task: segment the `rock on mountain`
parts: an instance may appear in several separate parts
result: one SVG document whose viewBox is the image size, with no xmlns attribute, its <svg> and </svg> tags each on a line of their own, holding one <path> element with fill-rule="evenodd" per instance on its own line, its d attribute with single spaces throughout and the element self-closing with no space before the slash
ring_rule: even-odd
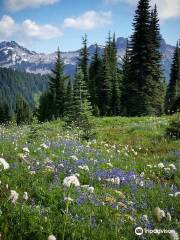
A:
<svg viewBox="0 0 180 240">
<path fill-rule="evenodd" d="M 0 67 L 10 68 L 28 72 L 32 73 L 36 73 L 45 74 L 50 73 L 51 69 L 52 69 L 55 62 L 56 56 L 56 52 L 50 54 L 38 53 L 29 50 L 21 46 L 17 43 L 13 41 L 9 42 L 5 42 L 0 43 Z M 161 43 L 162 62 L 165 73 L 167 79 L 169 78 L 170 68 L 173 54 L 175 47 L 168 45 L 163 39 Z M 61 52 L 65 65 L 65 73 L 69 75 L 73 74 L 75 69 L 80 50 L 70 52 Z M 127 39 L 121 37 L 117 39 L 118 58 L 120 62 L 125 52 Z M 94 53 L 95 49 L 95 45 L 91 45 L 89 48 L 90 57 Z M 100 49 L 103 53 L 103 47 L 99 46 Z"/>
</svg>

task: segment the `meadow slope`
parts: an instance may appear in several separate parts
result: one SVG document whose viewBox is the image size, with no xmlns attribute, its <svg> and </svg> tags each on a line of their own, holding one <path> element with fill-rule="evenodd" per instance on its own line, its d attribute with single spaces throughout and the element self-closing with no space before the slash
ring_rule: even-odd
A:
<svg viewBox="0 0 180 240">
<path fill-rule="evenodd" d="M 35 123 L 30 126 L 21 126 L 0 127 L 0 232 L 3 240 L 45 240 L 52 234 L 59 240 L 113 240 L 117 239 L 122 240 L 145 239 L 149 240 L 162 239 L 172 239 L 169 234 L 145 234 L 140 237 L 135 235 L 134 230 L 137 226 L 149 229 L 163 229 L 179 231 L 180 227 L 180 185 L 180 141 L 165 138 L 165 132 L 172 117 L 165 117 L 123 118 L 117 117 L 115 118 L 95 118 L 95 138 L 88 142 L 80 141 L 78 129 L 64 128 L 62 122 L 56 121 L 40 125 Z"/>
</svg>

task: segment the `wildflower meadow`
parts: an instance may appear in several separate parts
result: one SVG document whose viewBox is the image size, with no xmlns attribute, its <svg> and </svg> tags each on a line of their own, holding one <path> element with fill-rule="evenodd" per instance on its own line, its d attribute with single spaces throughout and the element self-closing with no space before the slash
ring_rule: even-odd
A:
<svg viewBox="0 0 180 240">
<path fill-rule="evenodd" d="M 172 117 L 116 118 L 95 118 L 94 137 L 87 141 L 81 139 L 79 129 L 73 128 L 64 128 L 64 123 L 58 120 L 50 123 L 39 124 L 35 123 L 30 126 L 1 126 L 0 131 L 0 232 L 2 240 L 46 240 L 84 239 L 111 240 L 118 239 L 122 240 L 145 239 L 151 240 L 160 239 L 170 239 L 175 240 L 179 239 L 180 221 L 180 140 L 166 138 L 165 132 Z M 134 233 L 138 227 L 143 228 L 145 232 L 141 235 Z M 154 229 L 166 230 L 168 233 L 153 233 Z"/>
</svg>

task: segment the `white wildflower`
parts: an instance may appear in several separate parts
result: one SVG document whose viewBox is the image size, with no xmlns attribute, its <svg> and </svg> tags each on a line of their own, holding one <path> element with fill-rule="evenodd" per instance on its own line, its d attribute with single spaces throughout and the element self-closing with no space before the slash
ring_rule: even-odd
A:
<svg viewBox="0 0 180 240">
<path fill-rule="evenodd" d="M 70 197 L 64 197 L 64 201 L 73 202 L 74 200 Z"/>
<path fill-rule="evenodd" d="M 77 156 L 73 155 L 69 157 L 71 157 L 74 161 L 77 161 L 78 160 Z"/>
<path fill-rule="evenodd" d="M 23 197 L 23 199 L 27 201 L 28 199 L 28 193 L 26 192 L 24 192 Z"/>
<path fill-rule="evenodd" d="M 78 166 L 78 168 L 82 170 L 89 171 L 89 167 L 86 165 L 82 165 L 84 166 Z"/>
<path fill-rule="evenodd" d="M 165 171 L 168 172 L 172 169 L 169 168 L 164 168 Z"/>
<path fill-rule="evenodd" d="M 147 215 L 143 215 L 142 218 L 143 221 L 148 222 L 148 216 Z"/>
<path fill-rule="evenodd" d="M 112 163 L 109 162 L 105 164 L 108 165 L 106 166 L 113 167 Z"/>
<path fill-rule="evenodd" d="M 159 163 L 158 166 L 160 168 L 164 168 L 164 164 L 163 163 Z"/>
<path fill-rule="evenodd" d="M 114 183 L 119 185 L 120 183 L 120 179 L 121 178 L 117 177 L 114 179 Z"/>
<path fill-rule="evenodd" d="M 50 235 L 48 238 L 48 240 L 56 240 L 56 237 L 54 235 Z"/>
<path fill-rule="evenodd" d="M 145 173 L 143 171 L 140 175 L 140 177 L 144 177 Z"/>
<path fill-rule="evenodd" d="M 139 184 L 142 188 L 144 186 L 144 182 L 142 181 L 140 181 Z"/>
<path fill-rule="evenodd" d="M 63 185 L 66 187 L 71 187 L 69 186 L 74 185 L 76 187 L 80 186 L 80 183 L 77 177 L 75 176 L 77 175 L 72 175 L 68 177 L 66 177 L 63 181 Z"/>
<path fill-rule="evenodd" d="M 166 217 L 169 222 L 171 222 L 172 218 L 170 213 L 168 212 L 167 211 Z"/>
<path fill-rule="evenodd" d="M 91 193 L 94 193 L 94 187 L 87 185 L 82 185 L 81 187 Z"/>
<path fill-rule="evenodd" d="M 152 165 L 147 165 L 147 167 L 152 168 Z"/>
<path fill-rule="evenodd" d="M 179 236 L 177 232 L 175 230 L 171 230 L 170 235 L 169 233 L 170 240 L 179 240 Z"/>
<path fill-rule="evenodd" d="M 10 195 L 9 200 L 13 201 L 11 202 L 15 204 L 19 197 L 19 195 L 16 191 L 12 190 L 11 191 Z"/>
<path fill-rule="evenodd" d="M 9 169 L 9 165 L 4 158 L 0 158 L 0 167 L 1 165 L 4 169 L 5 170 Z"/>
<path fill-rule="evenodd" d="M 29 150 L 28 147 L 24 147 L 23 150 L 24 152 L 29 153 L 31 152 Z"/>
<path fill-rule="evenodd" d="M 174 170 L 176 170 L 176 166 L 173 164 L 169 164 L 169 167 L 173 169 Z"/>
<path fill-rule="evenodd" d="M 40 145 L 42 148 L 47 149 L 50 147 L 44 143 Z"/>
<path fill-rule="evenodd" d="M 180 195 L 180 192 L 177 192 L 173 195 L 176 197 Z"/>
</svg>

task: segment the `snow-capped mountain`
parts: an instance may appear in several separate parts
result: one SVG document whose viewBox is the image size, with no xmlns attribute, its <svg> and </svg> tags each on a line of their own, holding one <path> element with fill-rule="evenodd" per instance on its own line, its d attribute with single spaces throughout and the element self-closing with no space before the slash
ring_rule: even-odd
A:
<svg viewBox="0 0 180 240">
<path fill-rule="evenodd" d="M 38 53 L 33 51 L 29 51 L 29 50 L 21 46 L 17 43 L 13 41 L 9 42 L 4 42 L 0 43 L 0 67 L 12 68 L 15 69 L 32 73 L 36 73 L 45 74 L 50 73 L 51 69 L 52 69 L 55 62 L 56 56 L 56 52 L 50 54 Z M 164 67 L 166 77 L 169 78 L 170 67 L 174 50 L 173 46 L 169 45 L 162 39 L 161 46 L 161 50 L 163 58 L 162 57 L 163 69 Z M 71 76 L 74 72 L 75 68 L 79 54 L 79 50 L 72 52 L 61 52 L 65 65 L 65 73 Z M 120 62 L 125 52 L 127 39 L 121 37 L 117 39 L 118 58 Z M 90 56 L 94 53 L 95 49 L 95 45 L 91 45 L 89 48 L 89 52 Z M 99 46 L 100 49 L 103 53 L 103 47 Z"/>
</svg>

